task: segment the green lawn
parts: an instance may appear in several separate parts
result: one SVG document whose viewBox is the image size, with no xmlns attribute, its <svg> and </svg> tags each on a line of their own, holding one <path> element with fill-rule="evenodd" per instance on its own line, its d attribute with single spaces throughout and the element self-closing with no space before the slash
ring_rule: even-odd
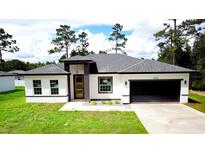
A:
<svg viewBox="0 0 205 154">
<path fill-rule="evenodd" d="M 193 92 L 190 92 L 189 97 L 191 100 L 198 102 L 199 103 L 189 103 L 191 102 L 184 104 L 195 109 L 201 112 L 204 112 L 205 114 L 205 96 L 200 95 L 192 93 Z"/>
<path fill-rule="evenodd" d="M 65 134 L 69 133 L 76 134 L 80 133 L 87 134 L 99 134 L 97 133 L 106 134 L 139 134 L 137 133 L 143 134 L 147 133 L 147 132 L 134 112 L 76 112 L 64 112 L 57 110 L 63 106 L 63 104 L 25 104 L 24 89 L 19 87 L 15 91 L 3 93 L 0 93 L 0 133 L 17 134 Z"/>
<path fill-rule="evenodd" d="M 205 96 L 200 95 L 190 92 L 189 97 L 191 99 L 201 103 L 205 104 Z"/>
</svg>

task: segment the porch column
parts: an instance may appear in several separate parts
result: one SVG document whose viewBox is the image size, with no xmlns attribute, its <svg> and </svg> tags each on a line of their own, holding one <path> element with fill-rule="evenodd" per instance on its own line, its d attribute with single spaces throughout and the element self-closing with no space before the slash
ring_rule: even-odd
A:
<svg viewBox="0 0 205 154">
<path fill-rule="evenodd" d="M 68 89 L 68 101 L 71 101 L 71 92 L 70 89 L 71 91 L 70 82 L 70 75 L 67 75 L 67 79 Z M 69 64 L 65 62 L 64 65 L 64 70 L 68 72 L 70 72 L 70 68 Z"/>
<path fill-rule="evenodd" d="M 87 102 L 88 101 L 90 100 L 89 89 L 89 64 L 85 63 L 87 64 L 84 64 L 84 92 L 85 96 L 84 98 Z"/>
</svg>

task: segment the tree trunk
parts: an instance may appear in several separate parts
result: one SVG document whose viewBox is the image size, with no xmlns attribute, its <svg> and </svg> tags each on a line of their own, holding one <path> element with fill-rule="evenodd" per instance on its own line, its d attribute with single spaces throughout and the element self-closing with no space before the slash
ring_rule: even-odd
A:
<svg viewBox="0 0 205 154">
<path fill-rule="evenodd" d="M 116 43 L 115 47 L 116 53 L 117 55 L 117 40 L 116 38 Z"/>
<path fill-rule="evenodd" d="M 66 58 L 68 58 L 68 45 L 66 45 Z"/>
<path fill-rule="evenodd" d="M 175 50 L 173 53 L 173 65 L 175 65 Z"/>
<path fill-rule="evenodd" d="M 0 51 L 0 64 L 3 62 L 1 50 Z"/>
<path fill-rule="evenodd" d="M 173 35 L 174 39 L 173 38 L 174 42 L 174 46 L 173 57 L 173 65 L 175 65 L 175 54 L 176 50 L 175 52 L 176 46 L 176 19 L 173 19 L 174 23 L 174 34 L 173 32 L 174 37 Z"/>
</svg>

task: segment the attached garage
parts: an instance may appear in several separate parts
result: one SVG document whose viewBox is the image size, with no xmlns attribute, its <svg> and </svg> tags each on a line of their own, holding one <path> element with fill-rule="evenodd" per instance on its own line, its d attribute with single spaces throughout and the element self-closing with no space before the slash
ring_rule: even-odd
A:
<svg viewBox="0 0 205 154">
<path fill-rule="evenodd" d="M 172 102 L 179 102 L 180 96 L 180 90 L 181 80 L 131 80 L 130 83 L 130 102 Z"/>
</svg>

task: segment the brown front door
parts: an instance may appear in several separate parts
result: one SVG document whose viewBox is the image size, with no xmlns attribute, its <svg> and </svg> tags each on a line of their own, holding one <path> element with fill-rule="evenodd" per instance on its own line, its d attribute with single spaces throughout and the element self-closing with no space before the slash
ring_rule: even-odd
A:
<svg viewBox="0 0 205 154">
<path fill-rule="evenodd" d="M 84 76 L 82 75 L 74 75 L 74 98 L 77 99 L 84 99 Z"/>
</svg>

